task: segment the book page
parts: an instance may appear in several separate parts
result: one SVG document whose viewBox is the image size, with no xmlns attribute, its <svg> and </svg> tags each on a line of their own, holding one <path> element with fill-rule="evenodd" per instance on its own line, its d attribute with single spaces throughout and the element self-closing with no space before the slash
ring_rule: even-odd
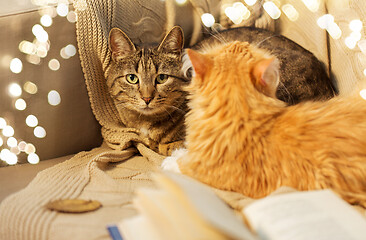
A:
<svg viewBox="0 0 366 240">
<path fill-rule="evenodd" d="M 349 205 L 329 190 L 320 190 L 318 191 L 298 192 L 266 197 L 266 198 L 257 201 L 247 207 L 243 212 L 247 217 L 250 224 L 262 239 L 267 239 L 274 240 L 278 239 L 285 240 L 310 240 L 314 239 L 321 240 L 340 240 L 344 239 L 351 240 L 359 240 L 366 239 L 366 222 L 365 218 Z"/>
<path fill-rule="evenodd" d="M 193 211 L 200 215 L 200 217 L 215 228 L 224 233 L 232 239 L 256 240 L 258 238 L 253 235 L 243 222 L 241 222 L 231 209 L 209 188 L 205 185 L 193 179 L 186 176 L 169 172 L 164 172 L 163 174 L 157 175 L 157 182 L 161 188 L 166 189 L 178 196 L 177 190 L 182 192 L 181 198 L 186 198 L 189 202 Z"/>
</svg>

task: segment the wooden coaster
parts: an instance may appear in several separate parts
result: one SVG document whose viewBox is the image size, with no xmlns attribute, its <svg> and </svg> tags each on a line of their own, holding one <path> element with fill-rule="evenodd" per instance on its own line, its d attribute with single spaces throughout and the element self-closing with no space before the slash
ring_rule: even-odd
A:
<svg viewBox="0 0 366 240">
<path fill-rule="evenodd" d="M 67 213 L 83 213 L 93 211 L 98 209 L 102 206 L 100 202 L 91 200 L 75 199 L 65 199 L 61 200 L 58 200 L 49 202 L 46 206 L 48 209 L 60 212 Z"/>
</svg>

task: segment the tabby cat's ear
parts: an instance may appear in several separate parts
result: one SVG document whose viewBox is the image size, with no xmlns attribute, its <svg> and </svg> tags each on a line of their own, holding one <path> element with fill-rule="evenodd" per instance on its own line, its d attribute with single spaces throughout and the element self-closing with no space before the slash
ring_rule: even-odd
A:
<svg viewBox="0 0 366 240">
<path fill-rule="evenodd" d="M 112 53 L 112 56 L 113 60 L 117 60 L 127 55 L 129 55 L 135 51 L 136 49 L 133 43 L 123 31 L 117 28 L 112 28 L 109 34 L 109 48 Z"/>
<path fill-rule="evenodd" d="M 186 52 L 189 58 L 194 70 L 194 76 L 198 76 L 202 78 L 205 74 L 207 72 L 209 65 L 210 67 L 211 60 L 206 56 L 202 54 L 191 49 L 187 49 Z"/>
<path fill-rule="evenodd" d="M 277 59 L 273 57 L 274 58 L 264 59 L 258 62 L 253 69 L 254 83 L 255 87 L 261 92 L 266 95 L 274 98 L 276 97 L 276 93 L 277 87 L 279 83 L 279 63 Z"/>
<path fill-rule="evenodd" d="M 178 26 L 174 26 L 170 31 L 164 38 L 160 44 L 158 48 L 158 51 L 162 51 L 171 53 L 180 54 L 181 54 L 183 47 L 184 43 L 184 39 L 183 32 L 182 28 Z"/>
</svg>

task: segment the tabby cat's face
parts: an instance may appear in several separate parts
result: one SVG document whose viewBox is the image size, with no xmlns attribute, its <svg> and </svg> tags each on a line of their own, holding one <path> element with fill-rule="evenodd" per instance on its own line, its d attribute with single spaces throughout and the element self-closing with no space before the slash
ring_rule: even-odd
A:
<svg viewBox="0 0 366 240">
<path fill-rule="evenodd" d="M 107 83 L 112 97 L 115 101 L 118 110 L 128 109 L 143 115 L 152 115 L 169 114 L 174 111 L 179 109 L 185 101 L 186 94 L 181 88 L 188 83 L 181 72 L 181 55 L 183 44 L 183 34 L 180 28 L 176 27 L 171 30 L 158 47 L 136 47 L 120 29 L 112 29 L 110 35 L 110 47 L 113 61 L 107 77 Z"/>
</svg>

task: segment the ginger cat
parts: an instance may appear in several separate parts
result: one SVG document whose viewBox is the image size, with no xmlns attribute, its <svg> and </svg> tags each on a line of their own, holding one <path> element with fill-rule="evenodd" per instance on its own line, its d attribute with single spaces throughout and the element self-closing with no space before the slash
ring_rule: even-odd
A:
<svg viewBox="0 0 366 240">
<path fill-rule="evenodd" d="M 308 190 L 330 188 L 350 203 L 366 207 L 366 102 L 358 94 L 348 97 L 337 97 L 325 102 L 307 102 L 289 106 L 274 97 L 279 81 L 278 63 L 277 59 L 264 51 L 256 48 L 245 42 L 232 42 L 203 54 L 190 50 L 186 50 L 194 69 L 194 78 L 187 88 L 190 100 L 189 104 L 190 110 L 186 118 L 187 132 L 186 143 L 187 151 L 176 160 L 182 173 L 197 179 L 216 188 L 238 192 L 253 198 L 264 197 L 281 186 L 289 186 L 299 190 Z M 163 162 L 163 168 L 169 169 L 174 159 L 170 157 Z"/>
</svg>

